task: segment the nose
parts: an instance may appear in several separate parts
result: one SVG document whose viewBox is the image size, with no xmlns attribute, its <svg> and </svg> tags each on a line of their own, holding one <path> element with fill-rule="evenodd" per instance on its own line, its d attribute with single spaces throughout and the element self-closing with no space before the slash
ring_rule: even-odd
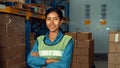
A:
<svg viewBox="0 0 120 68">
<path fill-rule="evenodd" d="M 54 24 L 54 20 L 52 19 L 51 18 L 50 24 Z"/>
</svg>

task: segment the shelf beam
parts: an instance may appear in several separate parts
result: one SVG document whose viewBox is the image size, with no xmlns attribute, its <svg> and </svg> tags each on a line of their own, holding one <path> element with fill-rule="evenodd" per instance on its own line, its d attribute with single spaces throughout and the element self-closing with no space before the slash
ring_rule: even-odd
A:
<svg viewBox="0 0 120 68">
<path fill-rule="evenodd" d="M 24 16 L 28 19 L 31 17 L 41 19 L 45 19 L 45 15 L 43 14 L 36 13 L 28 11 L 29 10 L 18 9 L 10 7 L 5 7 L 5 9 L 0 9 L 0 12 L 11 14 L 19 15 Z"/>
<path fill-rule="evenodd" d="M 66 0 L 62 0 L 56 4 L 56 6 L 63 2 L 64 1 Z"/>
</svg>

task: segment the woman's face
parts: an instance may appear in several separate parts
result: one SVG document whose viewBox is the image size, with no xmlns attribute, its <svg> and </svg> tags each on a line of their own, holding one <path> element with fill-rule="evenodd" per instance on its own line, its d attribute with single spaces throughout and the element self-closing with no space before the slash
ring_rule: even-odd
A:
<svg viewBox="0 0 120 68">
<path fill-rule="evenodd" d="M 60 26 L 62 22 L 59 17 L 57 13 L 55 12 L 51 12 L 47 15 L 46 20 L 46 22 L 47 26 L 50 31 L 50 32 L 54 32 L 58 31 Z"/>
</svg>

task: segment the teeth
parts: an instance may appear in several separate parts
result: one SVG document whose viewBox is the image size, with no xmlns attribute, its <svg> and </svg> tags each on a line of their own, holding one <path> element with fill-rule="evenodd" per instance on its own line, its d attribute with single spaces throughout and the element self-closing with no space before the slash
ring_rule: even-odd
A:
<svg viewBox="0 0 120 68">
<path fill-rule="evenodd" d="M 50 28 L 54 28 L 56 26 L 50 26 Z"/>
</svg>

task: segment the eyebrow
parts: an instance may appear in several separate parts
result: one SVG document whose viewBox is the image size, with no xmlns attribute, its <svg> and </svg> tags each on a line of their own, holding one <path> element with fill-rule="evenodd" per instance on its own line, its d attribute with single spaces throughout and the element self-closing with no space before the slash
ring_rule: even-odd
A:
<svg viewBox="0 0 120 68">
<path fill-rule="evenodd" d="M 53 18 L 60 18 L 58 17 L 52 17 Z M 51 18 L 51 17 L 47 17 L 47 18 Z"/>
</svg>

